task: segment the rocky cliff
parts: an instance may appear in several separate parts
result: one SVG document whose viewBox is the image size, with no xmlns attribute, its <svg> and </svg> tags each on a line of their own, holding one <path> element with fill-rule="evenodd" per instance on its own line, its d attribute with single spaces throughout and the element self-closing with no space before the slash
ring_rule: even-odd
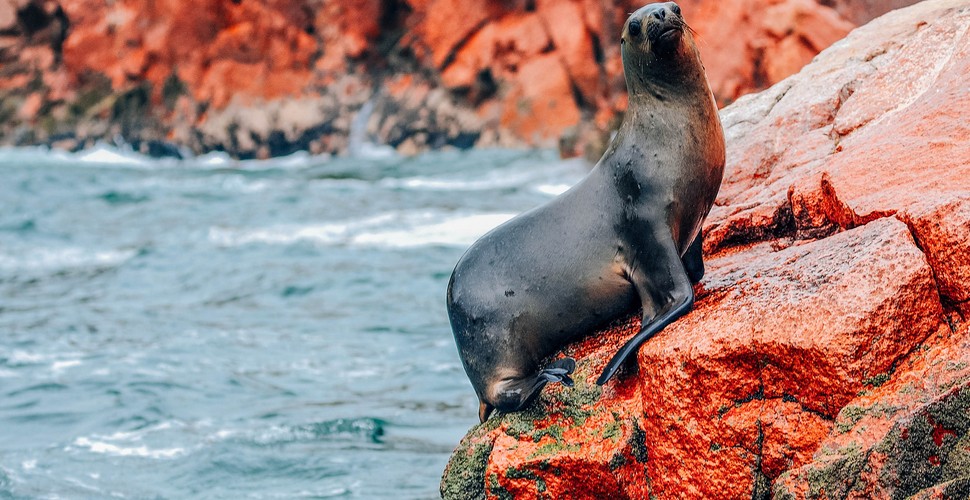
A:
<svg viewBox="0 0 970 500">
<path fill-rule="evenodd" d="M 303 149 L 315 152 L 346 152 L 354 117 L 360 115 L 361 129 L 373 140 L 409 153 L 435 147 L 554 145 L 561 140 L 564 153 L 595 157 L 626 105 L 617 40 L 625 17 L 643 1 L 541 0 L 270 0 L 199 0 L 0 0 L 0 144 L 46 143 L 74 149 L 97 140 L 125 141 L 150 154 L 178 154 L 180 148 L 196 152 L 223 150 L 240 157 L 281 155 Z M 700 36 L 700 46 L 716 96 L 723 104 L 789 76 L 856 25 L 913 0 L 683 0 L 684 15 Z"/>
<path fill-rule="evenodd" d="M 970 498 L 970 122 L 966 119 L 970 104 L 970 0 L 932 0 L 882 16 L 826 50 L 799 73 L 758 94 L 746 96 L 721 111 L 728 144 L 726 180 L 705 229 L 709 272 L 699 287 L 696 309 L 641 347 L 636 369 L 599 388 L 593 382 L 613 353 L 640 325 L 634 316 L 562 351 L 578 360 L 575 388 L 547 387 L 535 407 L 525 412 L 498 416 L 472 429 L 456 450 L 441 482 L 444 498 L 918 498 Z"/>
</svg>

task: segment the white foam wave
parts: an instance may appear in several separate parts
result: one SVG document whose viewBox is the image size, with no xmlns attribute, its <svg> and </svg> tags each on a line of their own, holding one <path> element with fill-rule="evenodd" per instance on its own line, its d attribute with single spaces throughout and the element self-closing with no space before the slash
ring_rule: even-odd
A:
<svg viewBox="0 0 970 500">
<path fill-rule="evenodd" d="M 6 357 L 6 364 L 15 367 L 23 367 L 49 364 L 52 375 L 59 375 L 69 369 L 83 364 L 80 353 L 35 353 L 19 350 L 15 350 L 6 354 L 0 349 L 0 357 Z M 17 372 L 3 369 L 0 369 L 0 378 L 9 378 L 19 376 Z"/>
<path fill-rule="evenodd" d="M 51 371 L 55 374 L 59 374 L 68 369 L 74 367 L 79 366 L 84 363 L 79 360 L 75 359 L 73 360 L 55 361 L 51 366 Z"/>
<path fill-rule="evenodd" d="M 227 153 L 223 152 L 213 151 L 202 155 L 196 158 L 195 162 L 201 166 L 220 168 L 230 166 L 234 161 Z"/>
<path fill-rule="evenodd" d="M 160 166 L 173 165 L 215 170 L 228 168 L 248 171 L 281 170 L 299 170 L 330 161 L 331 156 L 327 154 L 319 155 L 313 155 L 305 151 L 298 151 L 289 155 L 264 159 L 236 160 L 226 153 L 218 150 L 193 157 L 189 156 L 171 163 L 162 159 L 150 159 Z"/>
<path fill-rule="evenodd" d="M 305 151 L 298 151 L 289 155 L 265 159 L 236 160 L 223 152 L 212 152 L 193 158 L 186 158 L 183 162 L 192 166 L 215 169 L 231 168 L 248 171 L 281 170 L 299 170 L 330 161 L 331 155 L 312 155 Z"/>
<path fill-rule="evenodd" d="M 65 368 L 82 363 L 79 360 L 82 354 L 76 352 L 56 353 L 37 353 L 20 350 L 15 350 L 6 354 L 0 350 L 0 355 L 4 355 L 7 359 L 7 364 L 16 366 L 44 364 L 50 362 L 52 369 Z"/>
<path fill-rule="evenodd" d="M 396 151 L 393 147 L 386 145 L 382 145 L 370 142 L 364 142 L 351 152 L 351 157 L 368 160 L 377 160 L 395 158 L 398 156 Z"/>
<path fill-rule="evenodd" d="M 182 428 L 186 425 L 182 423 L 176 423 L 169 421 L 165 421 L 157 424 L 133 431 L 118 431 L 112 434 L 103 436 L 99 435 L 94 436 L 95 438 L 112 441 L 138 442 L 148 435 L 155 432 L 169 430 L 175 428 Z"/>
<path fill-rule="evenodd" d="M 109 435 L 101 435 L 95 434 L 88 437 L 77 437 L 71 446 L 86 449 L 93 453 L 127 457 L 137 457 L 159 459 L 174 458 L 186 454 L 190 450 L 180 447 L 161 447 L 155 448 L 143 443 L 146 437 L 152 434 L 177 428 L 183 428 L 186 424 L 175 421 L 167 421 L 133 431 L 119 431 Z"/>
<path fill-rule="evenodd" d="M 148 167 L 159 161 L 133 151 L 129 148 L 119 148 L 110 146 L 102 143 L 99 143 L 89 149 L 80 151 L 74 155 L 75 159 L 83 163 L 112 166 Z"/>
<path fill-rule="evenodd" d="M 26 352 L 27 351 L 16 350 L 9 354 L 7 362 L 11 364 L 21 365 L 24 364 L 37 364 L 51 359 L 51 355 L 47 355 L 43 354 Z"/>
<path fill-rule="evenodd" d="M 414 226 L 409 228 L 379 231 L 357 235 L 353 240 L 353 244 L 394 247 L 412 247 L 434 245 L 442 245 L 465 246 L 472 243 L 486 232 L 512 218 L 516 214 L 506 213 L 495 213 L 464 216 L 451 218 L 440 222 Z"/>
<path fill-rule="evenodd" d="M 368 246 L 403 248 L 437 245 L 446 246 L 466 246 L 491 229 L 508 220 L 516 214 L 509 213 L 461 214 L 445 214 L 433 212 L 413 212 L 409 213 L 387 213 L 367 218 L 339 223 L 297 226 L 280 226 L 258 229 L 242 229 L 215 227 L 209 229 L 209 241 L 220 246 L 238 246 L 255 243 L 286 245 L 304 241 L 323 245 Z"/>
<path fill-rule="evenodd" d="M 491 171 L 476 179 L 470 179 L 466 176 L 460 177 L 445 177 L 419 176 L 407 178 L 398 178 L 385 179 L 380 182 L 381 187 L 449 191 L 476 191 L 507 188 L 524 186 L 534 179 L 536 175 L 523 172 L 517 173 L 512 173 L 501 171 Z"/>
<path fill-rule="evenodd" d="M 74 165 L 79 164 L 90 167 L 148 169 L 189 167 L 207 169 L 220 169 L 229 168 L 252 171 L 269 170 L 273 169 L 294 170 L 321 164 L 330 160 L 330 155 L 312 155 L 305 151 L 298 151 L 290 155 L 266 159 L 236 160 L 224 152 L 211 152 L 197 156 L 186 156 L 182 159 L 170 158 L 155 158 L 137 152 L 127 145 L 116 146 L 99 142 L 93 147 L 75 152 L 62 151 L 43 146 L 29 147 L 0 147 L 0 162 L 20 163 L 28 161 L 34 163 L 47 161 Z M 374 157 L 387 157 L 378 151 Z"/>
<path fill-rule="evenodd" d="M 187 453 L 187 449 L 178 447 L 152 449 L 145 445 L 125 447 L 101 441 L 97 441 L 84 437 L 76 439 L 73 444 L 75 446 L 88 449 L 91 453 L 103 454 L 126 457 L 137 457 L 157 459 L 169 459 L 178 457 Z"/>
<path fill-rule="evenodd" d="M 135 256 L 137 252 L 133 250 L 111 250 L 93 251 L 86 249 L 74 247 L 64 248 L 32 248 L 22 254 L 8 254 L 0 253 L 0 269 L 25 270 L 23 269 L 40 270 L 62 269 L 92 267 L 108 267 L 117 265 Z"/>
<path fill-rule="evenodd" d="M 520 168 L 505 168 L 484 170 L 480 172 L 431 176 L 419 176 L 404 178 L 391 178 L 380 181 L 381 187 L 444 191 L 477 191 L 514 188 L 529 188 L 542 194 L 559 195 L 580 180 L 586 172 L 585 163 L 572 160 L 567 160 Z"/>
</svg>

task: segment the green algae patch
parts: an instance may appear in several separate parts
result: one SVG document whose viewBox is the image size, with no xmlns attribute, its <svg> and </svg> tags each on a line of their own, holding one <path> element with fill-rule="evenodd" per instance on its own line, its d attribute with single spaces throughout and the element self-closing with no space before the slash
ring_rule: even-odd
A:
<svg viewBox="0 0 970 500">
<path fill-rule="evenodd" d="M 820 498 L 823 494 L 833 498 L 845 498 L 848 494 L 866 465 L 867 456 L 858 444 L 853 444 L 841 449 L 839 458 L 827 463 L 824 467 L 809 470 L 806 477 L 809 487 L 809 498 Z"/>
<path fill-rule="evenodd" d="M 878 403 L 868 407 L 864 407 L 850 404 L 843 408 L 838 414 L 834 428 L 839 434 L 844 434 L 848 432 L 853 428 L 866 416 L 872 416 L 880 418 L 888 418 L 898 412 L 901 408 L 896 406 Z"/>
<path fill-rule="evenodd" d="M 488 484 L 489 492 L 501 500 L 514 500 L 514 496 L 505 488 L 501 485 L 497 474 L 493 473 L 489 475 Z M 479 498 L 484 498 L 484 493 L 483 496 Z"/>
<path fill-rule="evenodd" d="M 528 456 L 528 460 L 532 460 L 539 457 L 554 455 L 564 451 L 570 453 L 575 453 L 580 451 L 582 447 L 580 444 L 571 444 L 560 441 L 553 441 L 539 446 L 533 453 Z"/>
<path fill-rule="evenodd" d="M 874 448 L 891 459 L 880 472 L 880 483 L 891 484 L 901 496 L 909 496 L 929 487 L 970 476 L 970 452 L 965 448 L 970 440 L 967 436 L 970 431 L 970 387 L 964 387 L 941 398 L 928 406 L 909 421 L 897 424 L 885 439 Z"/>
<path fill-rule="evenodd" d="M 546 436 L 561 441 L 566 428 L 582 427 L 594 413 L 587 408 L 597 402 L 602 394 L 602 387 L 578 382 L 574 387 L 562 389 L 551 394 L 547 393 L 542 394 L 537 402 L 525 410 L 501 415 L 501 420 L 506 435 L 521 440 L 530 440 L 537 443 Z"/>
<path fill-rule="evenodd" d="M 563 441 L 564 437 L 564 430 L 562 426 L 556 425 L 551 425 L 545 428 L 536 430 L 532 435 L 533 442 L 537 443 L 547 436 L 557 441 Z"/>
<path fill-rule="evenodd" d="M 485 474 L 489 457 L 493 448 L 493 443 L 489 441 L 466 446 L 460 445 L 459 449 L 453 454 L 442 479 L 440 489 L 440 494 L 444 500 L 485 499 Z"/>
<path fill-rule="evenodd" d="M 535 437 L 538 429 L 536 423 L 550 417 L 547 414 L 539 409 L 539 405 L 532 405 L 534 406 L 520 412 L 506 414 L 502 415 L 502 424 L 505 435 L 521 440 L 526 437 L 532 438 L 534 442 L 539 440 Z"/>
<path fill-rule="evenodd" d="M 531 470 L 525 469 L 518 469 L 514 467 L 510 467 L 506 470 L 505 477 L 508 479 L 523 479 L 535 482 L 537 493 L 543 493 L 547 491 L 548 486 L 544 479 Z"/>
<path fill-rule="evenodd" d="M 615 443 L 619 441 L 623 434 L 623 427 L 620 421 L 615 420 L 611 422 L 604 427 L 601 433 L 603 440 L 608 439 Z"/>
<path fill-rule="evenodd" d="M 890 371 L 885 373 L 879 374 L 864 380 L 863 385 L 875 388 L 875 387 L 879 387 L 886 383 L 890 379 L 891 375 Z"/>
<path fill-rule="evenodd" d="M 835 424 L 835 430 L 840 434 L 845 434 L 855 426 L 867 413 L 866 409 L 862 407 L 854 405 L 848 405 L 840 411 Z"/>
</svg>

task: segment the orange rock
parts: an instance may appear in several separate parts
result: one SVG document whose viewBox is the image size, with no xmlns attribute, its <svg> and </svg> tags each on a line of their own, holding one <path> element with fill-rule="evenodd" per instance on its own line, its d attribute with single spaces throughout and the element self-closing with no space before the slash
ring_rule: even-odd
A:
<svg viewBox="0 0 970 500">
<path fill-rule="evenodd" d="M 38 93 L 31 93 L 25 100 L 18 110 L 18 115 L 21 119 L 29 121 L 34 120 L 44 103 L 43 96 Z"/>
<path fill-rule="evenodd" d="M 590 104 L 595 103 L 600 91 L 602 80 L 594 51 L 592 37 L 585 24 L 578 21 L 583 19 L 582 4 L 572 1 L 550 0 L 538 0 L 537 9 L 546 29 L 555 45 L 556 52 L 561 57 L 573 83 L 577 86 L 584 100 Z"/>
<path fill-rule="evenodd" d="M 420 57 L 428 57 L 433 68 L 441 68 L 459 45 L 483 27 L 495 10 L 488 0 L 426 0 L 421 2 L 410 2 L 420 15 L 414 34 L 415 48 Z"/>
<path fill-rule="evenodd" d="M 17 18 L 18 2 L 11 0 L 0 0 L 0 30 L 6 31 L 15 27 L 17 23 Z"/>
<path fill-rule="evenodd" d="M 442 79 L 446 86 L 453 88 L 468 87 L 472 85 L 480 72 L 488 68 L 494 76 L 503 79 L 513 78 L 521 63 L 540 54 L 550 44 L 550 40 L 538 16 L 532 12 L 523 14 L 510 14 L 486 26 L 472 36 L 456 55 L 453 62 L 442 71 Z"/>
<path fill-rule="evenodd" d="M 556 54 L 548 54 L 533 59 L 523 64 L 516 75 L 515 85 L 505 98 L 504 108 L 501 119 L 502 125 L 517 132 L 520 137 L 533 144 L 547 144 L 568 127 L 577 123 L 580 118 L 580 111 L 573 97 L 569 76 Z"/>
<path fill-rule="evenodd" d="M 796 73 L 809 62 L 820 51 L 809 44 L 800 35 L 794 34 L 785 37 L 779 41 L 764 48 L 763 57 L 760 64 L 767 82 L 778 82 L 791 75 Z"/>
<path fill-rule="evenodd" d="M 913 208 L 900 216 L 911 226 L 914 235 L 926 254 L 938 282 L 940 295 L 946 303 L 958 309 L 964 318 L 970 317 L 970 245 L 966 244 L 970 228 L 970 193 L 966 193 L 961 197 L 938 203 L 932 201 Z"/>
<path fill-rule="evenodd" d="M 699 46 L 713 90 L 720 103 L 731 102 L 742 95 L 775 83 L 794 73 L 811 60 L 815 54 L 846 35 L 855 25 L 843 18 L 833 9 L 812 0 L 728 0 L 719 2 L 705 2 L 684 5 L 685 16 L 692 27 L 698 32 Z"/>
<path fill-rule="evenodd" d="M 567 348 L 564 353 L 580 359 L 575 388 L 550 387 L 535 409 L 494 419 L 472 432 L 481 443 L 492 443 L 485 471 L 485 490 L 497 498 L 502 490 L 527 495 L 542 482 L 547 493 L 587 492 L 633 498 L 725 498 L 748 497 L 790 468 L 809 463 L 819 443 L 832 429 L 831 419 L 863 388 L 865 381 L 888 370 L 940 323 L 938 304 L 933 302 L 933 276 L 902 222 L 887 219 L 822 240 L 775 251 L 767 245 L 710 261 L 709 277 L 696 310 L 646 344 L 641 351 L 637 372 L 599 389 L 592 383 L 622 340 L 636 332 L 636 320 Z M 448 471 L 442 488 L 450 487 Z"/>
<path fill-rule="evenodd" d="M 302 2 L 283 0 L 269 3 L 247 2 L 242 3 L 202 2 L 189 7 L 185 2 L 129 0 L 106 13 L 106 6 L 84 1 L 65 1 L 64 9 L 74 22 L 64 45 L 64 64 L 75 79 L 88 72 L 100 72 L 109 76 L 115 89 L 123 89 L 131 79 L 148 78 L 158 93 L 168 77 L 177 71 L 193 95 L 203 102 L 215 97 L 212 104 L 218 107 L 226 104 L 229 100 L 221 94 L 234 95 L 241 93 L 246 97 L 273 98 L 300 92 L 310 81 L 310 63 L 317 49 L 317 41 L 304 30 L 311 22 L 299 7 Z M 256 76 L 255 80 L 230 76 L 232 65 L 245 65 Z M 260 74 L 293 79 L 291 84 L 267 84 Z M 230 81 L 213 81 L 220 75 L 226 75 Z"/>
</svg>

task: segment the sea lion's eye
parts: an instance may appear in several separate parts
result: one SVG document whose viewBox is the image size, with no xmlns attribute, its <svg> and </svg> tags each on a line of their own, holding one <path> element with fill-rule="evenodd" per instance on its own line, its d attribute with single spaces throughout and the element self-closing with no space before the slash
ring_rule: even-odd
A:
<svg viewBox="0 0 970 500">
<path fill-rule="evenodd" d="M 676 15 L 681 16 L 681 8 L 675 3 L 671 3 L 671 11 L 675 13 Z"/>
<path fill-rule="evenodd" d="M 628 28 L 629 32 L 632 36 L 637 37 L 641 34 L 641 30 L 642 28 L 641 23 L 639 19 L 634 19 L 630 21 Z"/>
</svg>

